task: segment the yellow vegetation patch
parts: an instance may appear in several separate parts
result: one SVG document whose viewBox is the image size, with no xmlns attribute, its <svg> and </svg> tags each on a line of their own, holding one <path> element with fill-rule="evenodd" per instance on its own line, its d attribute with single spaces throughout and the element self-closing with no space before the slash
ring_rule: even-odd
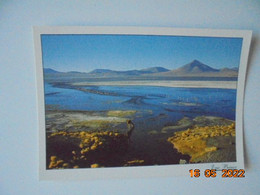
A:
<svg viewBox="0 0 260 195">
<path fill-rule="evenodd" d="M 91 167 L 92 168 L 99 168 L 100 167 L 99 164 L 95 163 L 96 164 L 92 164 Z"/>
<path fill-rule="evenodd" d="M 73 150 L 71 150 L 70 154 L 72 159 L 67 159 L 67 162 L 65 162 L 57 157 L 58 156 L 50 156 L 48 169 L 59 168 L 79 168 L 78 164 L 76 162 L 80 162 L 84 161 L 84 164 L 88 164 L 87 160 L 89 156 L 87 155 L 103 151 L 107 151 L 111 149 L 111 147 L 116 147 L 111 150 L 112 153 L 114 149 L 121 148 L 126 144 L 127 144 L 127 137 L 126 135 L 111 131 L 97 132 L 83 132 L 85 131 L 77 132 L 66 132 L 60 131 L 62 132 L 57 132 L 53 133 L 48 136 L 48 139 L 52 138 L 56 139 L 61 137 L 68 141 L 76 138 L 78 140 L 77 144 L 78 148 Z"/>
<path fill-rule="evenodd" d="M 200 127 L 196 126 L 195 128 L 177 132 L 173 136 L 168 138 L 168 141 L 172 143 L 177 150 L 183 154 L 187 154 L 187 155 L 191 156 L 190 162 L 191 161 L 192 162 L 197 158 L 209 152 L 217 151 L 217 147 L 211 146 L 212 147 L 207 146 L 206 141 L 207 139 L 211 137 L 224 136 L 235 136 L 235 123 L 230 124 L 232 125 L 224 126 L 210 126 Z"/>
<path fill-rule="evenodd" d="M 107 120 L 89 120 L 84 121 L 72 121 L 74 127 L 79 128 L 87 127 L 96 128 L 104 128 L 108 127 L 111 122 Z"/>
<path fill-rule="evenodd" d="M 133 115 L 137 112 L 134 110 L 128 110 L 124 111 L 120 110 L 110 110 L 112 111 L 108 111 L 107 114 L 108 116 L 117 117 L 124 117 Z"/>
<path fill-rule="evenodd" d="M 48 167 L 49 169 L 58 168 L 63 168 L 64 167 L 63 164 L 64 166 L 64 161 L 60 159 L 57 158 L 57 156 L 51 156 L 50 158 L 50 162 Z"/>
</svg>

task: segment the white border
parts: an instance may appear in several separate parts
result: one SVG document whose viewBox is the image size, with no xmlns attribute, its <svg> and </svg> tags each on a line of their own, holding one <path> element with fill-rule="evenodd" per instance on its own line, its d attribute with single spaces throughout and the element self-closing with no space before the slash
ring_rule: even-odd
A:
<svg viewBox="0 0 260 195">
<path fill-rule="evenodd" d="M 248 57 L 252 34 L 252 31 L 246 30 L 224 30 L 202 29 L 190 29 L 168 28 L 142 27 L 74 27 L 65 26 L 61 27 L 33 27 L 34 37 L 36 64 L 36 73 L 38 101 L 39 147 L 39 176 L 40 180 L 71 180 L 94 179 L 126 178 L 147 177 L 178 176 L 185 175 L 189 178 L 189 169 L 200 169 L 202 173 L 206 169 L 218 168 L 217 169 L 231 168 L 244 169 L 243 136 L 243 113 L 244 91 L 247 66 Z M 129 35 L 161 35 L 184 36 L 217 37 L 226 37 L 243 38 L 243 41 L 239 67 L 236 108 L 236 150 L 237 162 L 219 163 L 201 163 L 195 164 L 173 165 L 150 166 L 134 167 L 128 167 L 88 169 L 89 168 L 58 170 L 46 170 L 46 154 L 45 145 L 46 141 L 45 126 L 44 95 L 43 78 L 42 52 L 41 47 L 41 34 L 111 34 L 118 35 L 122 34 Z"/>
</svg>

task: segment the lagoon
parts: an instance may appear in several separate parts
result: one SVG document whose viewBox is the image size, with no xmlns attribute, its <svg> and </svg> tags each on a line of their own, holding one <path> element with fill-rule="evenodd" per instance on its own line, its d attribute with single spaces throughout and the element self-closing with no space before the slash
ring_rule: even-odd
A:
<svg viewBox="0 0 260 195">
<path fill-rule="evenodd" d="M 235 119 L 236 95 L 236 89 L 196 88 L 183 88 L 152 86 L 109 86 L 91 85 L 83 86 L 76 86 L 64 83 L 54 84 L 45 83 L 46 124 L 46 132 L 48 136 L 50 133 L 59 131 L 74 132 L 88 131 L 93 132 L 100 132 L 111 131 L 125 134 L 128 129 L 126 123 L 127 119 L 131 120 L 135 126 L 127 152 L 123 156 L 119 155 L 123 163 L 135 159 L 144 160 L 144 165 L 154 165 L 177 164 L 183 159 L 189 160 L 189 156 L 178 153 L 167 140 L 171 136 L 178 131 L 185 130 L 191 128 L 195 125 L 209 126 L 216 125 L 230 125 Z M 104 166 L 123 166 L 118 164 L 117 159 L 113 163 L 109 160 Z M 227 149 L 228 153 L 235 153 L 233 149 Z M 221 161 L 226 161 L 224 154 L 222 158 L 217 158 Z M 231 155 L 232 157 L 231 161 L 235 160 L 235 155 Z"/>
<path fill-rule="evenodd" d="M 45 83 L 45 102 L 48 107 L 47 109 L 70 110 L 93 111 L 126 110 L 136 110 L 137 114 L 132 119 L 138 124 L 140 124 L 140 129 L 147 130 L 158 130 L 166 125 L 172 124 L 184 117 L 194 118 L 201 115 L 221 117 L 235 121 L 236 89 L 222 89 L 200 88 L 178 88 L 170 87 L 148 86 L 82 86 L 86 91 L 78 90 L 78 88 L 57 87 L 57 86 Z M 142 128 L 143 121 L 149 121 L 149 127 L 146 125 Z"/>
</svg>

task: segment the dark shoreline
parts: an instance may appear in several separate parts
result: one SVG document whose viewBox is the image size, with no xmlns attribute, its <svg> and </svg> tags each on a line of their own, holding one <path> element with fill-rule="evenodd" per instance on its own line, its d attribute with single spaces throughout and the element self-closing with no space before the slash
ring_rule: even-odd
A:
<svg viewBox="0 0 260 195">
<path fill-rule="evenodd" d="M 61 75 L 57 76 L 56 74 L 52 74 L 48 73 L 50 74 L 45 75 L 45 81 L 50 82 L 48 83 L 59 82 L 64 82 L 68 81 L 72 83 L 75 82 L 95 82 L 100 81 L 98 82 L 113 81 L 142 81 L 146 80 L 157 81 L 237 81 L 239 77 L 202 77 L 204 76 L 198 77 L 181 76 L 169 77 L 137 77 L 133 76 L 129 77 L 130 76 L 122 77 L 79 77 L 81 76 L 74 77 L 76 76 Z"/>
</svg>

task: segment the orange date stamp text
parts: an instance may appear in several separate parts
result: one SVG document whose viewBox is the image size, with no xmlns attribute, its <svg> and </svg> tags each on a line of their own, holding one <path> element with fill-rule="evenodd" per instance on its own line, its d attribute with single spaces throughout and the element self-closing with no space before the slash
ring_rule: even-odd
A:
<svg viewBox="0 0 260 195">
<path fill-rule="evenodd" d="M 190 176 L 191 177 L 199 178 L 202 174 L 203 175 L 207 178 L 213 178 L 217 177 L 218 174 L 216 169 L 207 169 L 203 172 L 201 173 L 200 169 L 191 169 L 189 170 Z M 245 176 L 245 170 L 243 169 L 222 169 L 221 172 L 222 172 L 221 177 L 224 178 L 244 178 Z"/>
</svg>

